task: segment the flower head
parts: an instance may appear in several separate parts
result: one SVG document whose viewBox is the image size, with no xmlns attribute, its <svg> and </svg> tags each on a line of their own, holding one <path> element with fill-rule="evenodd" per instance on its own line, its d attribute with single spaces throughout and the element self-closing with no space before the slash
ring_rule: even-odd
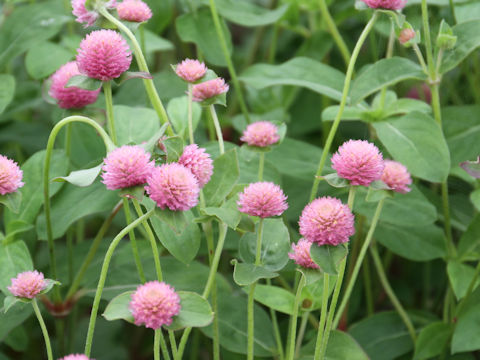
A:
<svg viewBox="0 0 480 360">
<path fill-rule="evenodd" d="M 399 10 L 405 7 L 407 0 L 363 0 L 363 1 L 368 7 L 376 9 L 376 8 L 392 10 Z"/>
<path fill-rule="evenodd" d="M 401 44 L 406 44 L 406 43 L 416 37 L 416 33 L 413 29 L 409 28 L 404 28 L 400 33 L 398 39 Z"/>
<path fill-rule="evenodd" d="M 11 286 L 7 289 L 16 297 L 32 299 L 34 298 L 42 291 L 47 287 L 47 282 L 45 281 L 43 273 L 39 272 L 35 270 L 36 271 L 29 271 L 23 272 L 18 274 L 16 278 L 11 278 Z"/>
<path fill-rule="evenodd" d="M 73 9 L 73 15 L 76 16 L 76 21 L 80 23 L 85 23 L 84 27 L 92 26 L 95 22 L 99 16 L 96 11 L 91 11 L 87 10 L 85 6 L 86 0 L 71 0 L 71 4 Z M 116 0 L 111 0 L 105 3 L 106 8 L 115 8 L 116 4 Z"/>
<path fill-rule="evenodd" d="M 68 355 L 58 360 L 91 360 L 86 355 L 82 354 L 70 354 L 72 355 Z"/>
<path fill-rule="evenodd" d="M 59 107 L 64 109 L 77 108 L 81 108 L 90 104 L 94 103 L 97 99 L 100 89 L 91 91 L 92 90 L 87 90 L 76 87 L 65 87 L 72 76 L 80 75 L 76 62 L 71 61 L 67 63 L 59 68 L 51 77 L 51 86 L 49 90 L 49 94 L 52 98 L 56 99 Z"/>
<path fill-rule="evenodd" d="M 129 308 L 134 318 L 136 326 L 144 324 L 147 328 L 158 329 L 165 325 L 171 325 L 174 316 L 179 313 L 181 308 L 180 303 L 180 298 L 171 286 L 163 282 L 151 281 L 139 286 L 136 291 L 132 294 Z"/>
<path fill-rule="evenodd" d="M 148 177 L 154 169 L 155 165 L 153 161 L 150 161 L 150 154 L 139 146 L 124 145 L 110 152 L 104 160 L 104 165 L 101 169 L 105 172 L 102 174 L 103 182 L 109 190 L 113 190 L 125 188 L 143 184 L 146 183 Z"/>
<path fill-rule="evenodd" d="M 259 121 L 248 125 L 242 136 L 240 140 L 247 143 L 249 146 L 266 147 L 272 145 L 278 142 L 280 138 L 278 134 L 278 130 L 277 126 L 267 121 Z"/>
<path fill-rule="evenodd" d="M 412 190 L 407 186 L 412 184 L 412 180 L 410 174 L 407 169 L 404 165 L 398 162 L 390 160 L 385 160 L 385 167 L 381 176 L 381 180 L 389 186 L 393 191 L 401 193 L 406 193 Z"/>
<path fill-rule="evenodd" d="M 337 152 L 333 155 L 331 160 L 333 169 L 335 169 L 340 177 L 350 180 L 351 185 L 360 185 L 367 186 L 372 182 L 380 179 L 384 166 L 383 158 L 378 148 L 374 145 L 364 140 L 349 140 L 340 146 Z"/>
<path fill-rule="evenodd" d="M 248 185 L 243 192 L 239 194 L 239 199 L 237 203 L 239 207 L 239 211 L 249 215 L 264 218 L 281 215 L 289 206 L 286 202 L 287 198 L 279 186 L 271 182 L 258 182 Z"/>
<path fill-rule="evenodd" d="M 312 259 L 310 255 L 310 250 L 312 243 L 302 238 L 298 242 L 297 244 L 292 243 L 292 247 L 293 253 L 288 254 L 289 258 L 295 261 L 295 263 L 303 267 L 308 268 L 318 269 L 319 267 Z"/>
<path fill-rule="evenodd" d="M 168 208 L 174 211 L 185 211 L 190 209 L 198 204 L 198 198 L 200 190 L 198 181 L 192 172 L 183 165 L 176 163 L 168 163 L 155 168 L 150 176 L 147 180 L 148 185 L 145 188 L 151 199 L 155 201 L 159 207 L 163 209 Z"/>
<path fill-rule="evenodd" d="M 200 188 L 202 188 L 210 179 L 212 175 L 213 171 L 213 162 L 209 155 L 204 148 L 200 148 L 195 144 L 191 144 L 184 148 L 182 156 L 179 158 L 178 163 L 184 166 L 191 171 L 198 181 Z"/>
<path fill-rule="evenodd" d="M 25 184 L 22 181 L 23 172 L 20 169 L 17 163 L 10 159 L 0 154 L 0 195 L 5 195 L 9 193 L 12 193 L 18 190 L 21 187 Z"/>
<path fill-rule="evenodd" d="M 81 41 L 76 60 L 80 73 L 92 78 L 104 81 L 108 81 L 118 77 L 130 67 L 132 57 L 127 42 L 117 31 L 101 29 L 103 30 L 94 31 L 89 34 Z"/>
<path fill-rule="evenodd" d="M 197 102 L 201 102 L 203 101 L 227 92 L 229 90 L 229 86 L 225 82 L 223 78 L 216 78 L 211 80 L 200 83 L 193 86 L 193 101 Z"/>
<path fill-rule="evenodd" d="M 347 242 L 350 236 L 354 234 L 354 216 L 348 206 L 344 204 L 338 199 L 329 197 L 322 197 L 316 199 L 305 207 L 299 219 L 300 233 L 307 241 L 314 242 L 320 245 L 336 245 Z"/>
<path fill-rule="evenodd" d="M 204 63 L 197 60 L 187 58 L 180 63 L 176 65 L 175 71 L 178 76 L 184 80 L 188 82 L 192 83 L 202 78 L 207 72 L 207 68 Z"/>
<path fill-rule="evenodd" d="M 118 15 L 120 19 L 133 22 L 144 22 L 149 20 L 152 16 L 152 12 L 150 8 L 146 3 L 141 0 L 125 0 L 119 4 L 118 3 L 117 9 Z"/>
</svg>

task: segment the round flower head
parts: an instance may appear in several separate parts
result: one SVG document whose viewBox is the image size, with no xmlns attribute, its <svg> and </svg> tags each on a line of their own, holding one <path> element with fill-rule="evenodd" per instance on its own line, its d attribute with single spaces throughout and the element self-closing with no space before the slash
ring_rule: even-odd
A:
<svg viewBox="0 0 480 360">
<path fill-rule="evenodd" d="M 147 180 L 148 185 L 145 188 L 151 199 L 155 201 L 159 207 L 163 209 L 168 208 L 174 211 L 186 211 L 198 204 L 198 198 L 200 190 L 198 181 L 192 172 L 183 165 L 176 163 L 168 163 L 155 168 L 150 176 Z"/>
<path fill-rule="evenodd" d="M 416 33 L 413 29 L 407 28 L 406 28 L 401 31 L 399 36 L 398 38 L 400 43 L 403 44 L 407 43 L 409 41 L 414 38 L 415 38 L 416 34 Z"/>
<path fill-rule="evenodd" d="M 316 199 L 305 207 L 299 219 L 300 233 L 307 241 L 314 242 L 320 245 L 336 245 L 347 242 L 350 236 L 354 234 L 354 216 L 348 206 L 344 204 L 338 199 L 329 197 L 322 197 Z"/>
<path fill-rule="evenodd" d="M 295 263 L 303 267 L 308 268 L 318 269 L 319 267 L 311 258 L 310 254 L 310 250 L 312 243 L 302 238 L 298 242 L 297 244 L 292 243 L 292 247 L 293 253 L 288 254 L 289 258 L 295 261 Z"/>
<path fill-rule="evenodd" d="M 258 182 L 248 185 L 243 192 L 239 194 L 239 199 L 237 203 L 239 207 L 239 211 L 249 215 L 264 218 L 281 215 L 288 207 L 286 200 L 287 198 L 279 186 L 271 182 Z"/>
<path fill-rule="evenodd" d="M 376 8 L 394 10 L 399 10 L 405 7 L 407 0 L 363 0 L 363 1 L 368 7 L 376 9 Z"/>
<path fill-rule="evenodd" d="M 139 286 L 136 291 L 132 294 L 129 308 L 134 318 L 136 326 L 144 324 L 147 328 L 158 329 L 165 325 L 171 325 L 173 316 L 179 313 L 181 308 L 180 303 L 180 298 L 171 286 L 163 282 L 151 281 Z"/>
<path fill-rule="evenodd" d="M 104 160 L 104 164 L 102 170 L 105 172 L 102 174 L 103 182 L 109 190 L 113 190 L 125 188 L 143 184 L 146 183 L 148 177 L 154 169 L 155 165 L 153 161 L 150 161 L 150 154 L 139 146 L 124 145 L 110 152 Z"/>
<path fill-rule="evenodd" d="M 278 134 L 278 130 L 277 126 L 267 121 L 259 121 L 248 125 L 242 136 L 240 140 L 247 143 L 249 146 L 265 147 L 269 146 L 278 142 L 280 138 Z"/>
<path fill-rule="evenodd" d="M 175 71 L 178 76 L 184 80 L 188 82 L 192 83 L 202 78 L 207 72 L 207 68 L 204 63 L 197 60 L 189 59 L 187 58 L 180 63 L 176 65 Z"/>
<path fill-rule="evenodd" d="M 47 287 L 47 282 L 45 281 L 43 273 L 39 272 L 35 270 L 36 271 L 29 271 L 23 272 L 18 274 L 16 278 L 11 278 L 11 286 L 7 288 L 14 296 L 24 298 L 33 299 L 42 291 Z"/>
<path fill-rule="evenodd" d="M 372 182 L 380 179 L 384 166 L 383 158 L 378 148 L 374 145 L 364 140 L 349 140 L 339 147 L 338 151 L 333 155 L 331 160 L 333 169 L 335 169 L 340 177 L 350 180 L 351 185 L 360 185 L 367 186 Z"/>
<path fill-rule="evenodd" d="M 0 195 L 4 195 L 15 192 L 25 184 L 22 181 L 23 172 L 22 172 L 16 162 L 0 154 Z"/>
<path fill-rule="evenodd" d="M 201 189 L 209 181 L 212 175 L 213 171 L 213 162 L 209 155 L 203 148 L 199 148 L 196 144 L 191 144 L 184 148 L 182 156 L 179 158 L 178 163 L 184 166 L 191 171 L 196 178 Z"/>
<path fill-rule="evenodd" d="M 95 22 L 99 15 L 96 11 L 90 11 L 86 9 L 85 4 L 86 0 L 71 0 L 71 4 L 73 9 L 73 15 L 76 16 L 76 21 L 80 23 L 85 23 L 84 27 L 92 26 Z M 111 0 L 105 3 L 106 8 L 114 8 L 116 5 L 116 0 Z"/>
<path fill-rule="evenodd" d="M 144 22 L 149 20 L 152 16 L 152 12 L 148 5 L 144 2 L 140 0 L 125 0 L 119 4 L 118 3 L 117 9 L 118 15 L 120 19 L 132 22 Z"/>
<path fill-rule="evenodd" d="M 393 191 L 401 193 L 406 193 L 412 190 L 408 187 L 412 182 L 410 174 L 407 169 L 404 165 L 398 162 L 390 160 L 385 160 L 385 167 L 381 176 L 381 180 L 389 186 Z"/>
<path fill-rule="evenodd" d="M 197 102 L 201 102 L 203 101 L 227 92 L 229 90 L 229 86 L 225 82 L 223 78 L 216 78 L 211 80 L 200 83 L 193 86 L 193 101 Z"/>
<path fill-rule="evenodd" d="M 82 354 L 70 354 L 72 355 L 68 355 L 58 360 L 90 360 L 86 355 Z"/>
<path fill-rule="evenodd" d="M 101 29 L 103 30 L 94 31 L 89 34 L 81 41 L 76 60 L 80 73 L 92 78 L 104 81 L 108 81 L 118 77 L 130 67 L 132 57 L 127 42 L 117 31 Z"/>
<path fill-rule="evenodd" d="M 75 87 L 65 87 L 70 78 L 80 74 L 76 63 L 72 61 L 67 63 L 58 69 L 51 77 L 51 86 L 49 90 L 49 95 L 53 98 L 57 100 L 57 103 L 60 108 L 68 109 L 73 108 L 81 108 L 90 104 L 94 103 L 97 99 L 100 89 L 91 91 Z"/>
</svg>

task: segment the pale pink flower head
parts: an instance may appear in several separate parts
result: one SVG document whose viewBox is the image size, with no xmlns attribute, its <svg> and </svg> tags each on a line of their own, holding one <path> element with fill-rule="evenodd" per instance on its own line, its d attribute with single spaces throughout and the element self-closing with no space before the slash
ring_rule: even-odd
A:
<svg viewBox="0 0 480 360">
<path fill-rule="evenodd" d="M 86 0 L 71 0 L 71 3 L 73 10 L 72 12 L 75 17 L 76 15 L 76 21 L 80 23 L 85 23 L 84 27 L 93 26 L 99 15 L 96 11 L 86 9 L 85 4 Z M 105 7 L 110 9 L 115 8 L 116 4 L 116 0 L 111 0 L 105 3 Z"/>
<path fill-rule="evenodd" d="M 183 151 L 182 156 L 179 158 L 178 163 L 184 166 L 191 171 L 196 178 L 198 182 L 200 188 L 202 188 L 210 179 L 213 173 L 213 162 L 209 154 L 205 150 L 204 148 L 199 148 L 197 144 L 192 144 L 185 147 Z"/>
<path fill-rule="evenodd" d="M 149 20 L 152 16 L 152 12 L 150 8 L 146 3 L 141 0 L 125 0 L 119 4 L 118 3 L 117 9 L 118 15 L 120 19 L 132 22 L 144 22 Z"/>
<path fill-rule="evenodd" d="M 404 165 L 398 162 L 390 160 L 384 160 L 385 165 L 381 179 L 384 183 L 388 185 L 393 191 L 400 193 L 406 193 L 412 191 L 408 186 L 412 184 L 412 180 L 410 174 L 407 169 Z"/>
<path fill-rule="evenodd" d="M 79 71 L 86 76 L 103 81 L 108 81 L 118 77 L 123 73 L 129 69 L 131 63 L 132 57 L 129 47 L 126 41 L 117 31 L 103 29 L 102 30 L 94 31 L 87 35 L 81 42 L 76 59 Z"/>
<path fill-rule="evenodd" d="M 413 29 L 409 28 L 406 28 L 402 30 L 401 31 L 398 38 L 398 39 L 401 44 L 406 44 L 406 43 L 416 37 L 416 33 Z"/>
<path fill-rule="evenodd" d="M 191 171 L 183 165 L 176 163 L 168 163 L 155 168 L 147 180 L 147 185 L 145 188 L 151 199 L 155 201 L 158 207 L 162 209 L 168 208 L 173 211 L 185 211 L 190 209 L 197 205 L 200 189 L 199 184 L 197 179 Z"/>
<path fill-rule="evenodd" d="M 82 354 L 70 354 L 72 355 L 68 355 L 58 360 L 92 360 L 94 359 L 89 359 L 86 355 Z"/>
<path fill-rule="evenodd" d="M 129 308 L 134 318 L 136 326 L 144 324 L 147 328 L 158 329 L 165 325 L 171 325 L 173 317 L 179 314 L 181 307 L 180 302 L 180 298 L 171 286 L 163 282 L 151 281 L 139 286 L 136 291 L 132 294 Z"/>
<path fill-rule="evenodd" d="M 80 75 L 76 62 L 71 61 L 67 63 L 59 68 L 51 77 L 51 85 L 49 91 L 49 95 L 56 100 L 59 107 L 64 109 L 77 108 L 81 108 L 93 103 L 97 100 L 100 88 L 92 91 L 75 87 L 65 87 L 72 76 Z"/>
<path fill-rule="evenodd" d="M 32 299 L 34 298 L 42 291 L 48 286 L 47 282 L 45 281 L 43 273 L 39 272 L 35 270 L 36 271 L 29 271 L 23 272 L 18 274 L 16 278 L 11 278 L 11 286 L 7 289 L 16 297 Z"/>
<path fill-rule="evenodd" d="M 17 163 L 10 159 L 0 154 L 0 195 L 4 195 L 15 192 L 25 184 L 22 181 L 23 173 L 20 169 Z"/>
<path fill-rule="evenodd" d="M 149 175 L 150 175 L 155 166 L 154 161 L 150 161 L 150 153 L 147 152 L 139 146 L 131 145 L 124 145 L 110 152 L 104 160 L 104 164 L 102 170 L 105 172 L 102 174 L 103 182 L 109 190 L 115 190 L 145 184 Z"/>
<path fill-rule="evenodd" d="M 300 233 L 307 241 L 316 243 L 319 245 L 338 245 L 349 241 L 349 237 L 353 235 L 355 231 L 354 226 L 354 216 L 348 206 L 344 204 L 338 199 L 330 197 L 322 197 L 316 199 L 305 207 L 299 219 Z"/>
<path fill-rule="evenodd" d="M 175 71 L 178 76 L 184 80 L 191 83 L 195 82 L 200 79 L 205 75 L 207 71 L 207 67 L 204 63 L 197 60 L 187 58 L 180 63 L 176 65 Z"/>
<path fill-rule="evenodd" d="M 270 122 L 266 121 L 259 121 L 248 125 L 242 136 L 240 140 L 247 143 L 250 146 L 267 147 L 276 143 L 280 140 L 277 126 Z"/>
<path fill-rule="evenodd" d="M 239 194 L 239 198 L 237 203 L 239 211 L 252 216 L 257 216 L 261 218 L 264 218 L 281 215 L 288 208 L 287 199 L 282 190 L 279 186 L 271 182 L 255 182 L 257 183 L 252 183 L 245 188 L 243 192 Z"/>
<path fill-rule="evenodd" d="M 193 85 L 193 101 L 197 102 L 201 102 L 211 98 L 225 93 L 229 90 L 229 86 L 225 82 L 223 78 L 216 78 L 211 80 L 210 80 L 197 84 Z"/>
<path fill-rule="evenodd" d="M 383 171 L 384 166 L 383 157 L 379 150 L 375 145 L 364 140 L 349 140 L 340 146 L 337 152 L 333 155 L 331 160 L 332 164 L 332 168 L 336 170 L 339 177 L 349 180 L 351 185 L 360 185 L 367 186 L 372 182 L 380 179 Z"/>
<path fill-rule="evenodd" d="M 407 0 L 363 0 L 363 1 L 368 7 L 376 9 L 378 8 L 382 9 L 395 10 L 399 10 L 406 6 Z"/>
<path fill-rule="evenodd" d="M 302 238 L 296 243 L 298 244 L 292 243 L 292 252 L 288 254 L 289 258 L 295 261 L 295 263 L 305 268 L 319 269 L 319 267 L 312 259 L 310 254 L 310 250 L 312 243 Z"/>
</svg>

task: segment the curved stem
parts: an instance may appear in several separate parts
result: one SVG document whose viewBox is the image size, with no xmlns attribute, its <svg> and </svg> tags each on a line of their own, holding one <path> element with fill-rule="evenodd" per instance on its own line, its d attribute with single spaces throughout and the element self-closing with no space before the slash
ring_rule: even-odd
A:
<svg viewBox="0 0 480 360">
<path fill-rule="evenodd" d="M 328 135 L 319 163 L 312 188 L 310 198 L 311 202 L 316 196 L 321 175 L 335 135 L 337 130 L 347 102 L 348 94 L 356 61 L 362 46 L 373 26 L 379 14 L 375 11 L 360 36 L 355 46 L 347 69 L 342 96 L 337 115 L 333 123 Z"/>
<path fill-rule="evenodd" d="M 215 109 L 213 104 L 209 106 L 209 109 L 212 117 L 216 132 L 219 145 L 219 147 L 220 155 L 224 154 L 224 147 L 223 136 L 221 128 Z"/>
<path fill-rule="evenodd" d="M 154 360 L 160 360 L 160 343 L 161 329 L 156 329 L 154 333 L 154 346 L 153 350 L 154 354 Z"/>
<path fill-rule="evenodd" d="M 46 347 L 47 354 L 48 360 L 53 360 L 53 358 L 50 340 L 48 332 L 44 321 L 39 308 L 38 305 L 37 300 L 34 298 L 31 302 L 35 313 L 40 325 L 44 339 Z"/>
<path fill-rule="evenodd" d="M 319 360 L 320 356 L 321 346 L 323 341 L 323 337 L 326 320 L 326 316 L 328 311 L 329 285 L 329 274 L 324 272 L 323 281 L 322 306 L 321 309 L 319 324 L 317 335 L 316 343 L 315 347 L 314 360 Z"/>
<path fill-rule="evenodd" d="M 146 282 L 146 278 L 144 272 L 140 257 L 138 252 L 138 248 L 136 240 L 135 232 L 133 229 L 129 232 L 129 236 L 135 263 L 140 280 L 142 284 Z M 129 204 L 128 202 L 128 198 L 124 197 L 122 201 L 123 201 L 123 206 L 126 222 L 128 226 L 132 221 Z"/>
<path fill-rule="evenodd" d="M 306 280 L 304 275 L 302 274 L 301 278 L 298 285 L 296 294 L 294 302 L 294 305 L 292 317 L 292 323 L 291 323 L 289 336 L 288 338 L 289 342 L 287 346 L 288 349 L 287 360 L 293 360 L 295 353 L 295 343 L 297 327 L 298 314 L 303 287 L 305 286 Z M 303 317 L 302 322 L 303 324 Z"/>
<path fill-rule="evenodd" d="M 193 86 L 190 82 L 188 85 L 188 127 L 190 144 L 194 144 L 193 120 Z"/>
<path fill-rule="evenodd" d="M 111 81 L 106 81 L 104 82 L 103 83 L 103 88 L 105 97 L 106 111 L 107 122 L 109 134 L 114 144 L 117 144 L 117 139 L 115 129 L 113 110 L 113 103 L 112 92 Z"/>
<path fill-rule="evenodd" d="M 134 221 L 123 229 L 112 241 L 105 255 L 95 296 L 92 308 L 84 353 L 88 357 L 90 357 L 96 319 L 101 298 L 107 275 L 110 262 L 114 252 L 119 243 L 128 232 L 153 215 L 155 209 L 152 209 Z"/>
</svg>

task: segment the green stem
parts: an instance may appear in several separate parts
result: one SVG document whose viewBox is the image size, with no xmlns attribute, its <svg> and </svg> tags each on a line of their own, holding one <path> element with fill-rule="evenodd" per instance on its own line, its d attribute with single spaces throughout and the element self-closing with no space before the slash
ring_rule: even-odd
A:
<svg viewBox="0 0 480 360">
<path fill-rule="evenodd" d="M 329 273 L 324 273 L 323 278 L 323 286 L 322 301 L 322 305 L 320 313 L 319 327 L 318 327 L 316 343 L 315 347 L 314 360 L 320 360 L 321 346 L 323 342 L 323 338 L 325 327 L 326 320 L 328 309 L 329 287 Z"/>
<path fill-rule="evenodd" d="M 135 232 L 133 229 L 129 232 L 129 236 L 135 263 L 140 280 L 142 284 L 146 282 L 146 279 L 141 261 L 138 251 L 138 248 L 136 240 Z M 128 200 L 125 196 L 123 199 L 123 207 L 125 215 L 127 225 L 131 223 L 132 219 L 129 205 Z"/>
<path fill-rule="evenodd" d="M 273 64 L 275 62 L 275 58 L 277 45 L 280 28 L 278 24 L 279 23 L 275 23 L 273 29 L 272 38 L 270 44 L 270 46 L 268 52 L 268 62 L 269 64 Z"/>
<path fill-rule="evenodd" d="M 170 330 L 168 332 L 170 342 L 170 346 L 172 351 L 173 359 L 176 360 L 177 360 L 177 346 L 174 332 Z"/>
<path fill-rule="evenodd" d="M 294 358 L 296 359 L 300 357 L 300 352 L 302 343 L 304 338 L 306 327 L 307 325 L 310 312 L 306 311 L 302 316 L 298 335 L 295 347 L 295 353 Z"/>
<path fill-rule="evenodd" d="M 433 54 L 431 38 L 428 14 L 427 0 L 422 0 L 421 7 L 423 26 L 425 41 L 428 69 L 430 76 L 433 80 L 435 77 L 435 70 L 433 58 Z"/>
<path fill-rule="evenodd" d="M 215 127 L 217 138 L 218 139 L 220 155 L 224 154 L 224 145 L 223 136 L 221 128 L 218 117 L 216 113 L 214 105 L 213 104 L 209 106 L 210 113 Z"/>
<path fill-rule="evenodd" d="M 320 9 L 322 16 L 326 23 L 328 30 L 332 36 L 336 44 L 340 51 L 344 61 L 347 66 L 349 65 L 351 55 L 345 42 L 340 34 L 338 29 L 330 13 L 327 5 L 325 0 L 319 0 Z"/>
<path fill-rule="evenodd" d="M 67 157 L 70 158 L 71 152 L 71 148 L 72 130 L 72 124 L 68 124 L 65 133 L 65 152 Z"/>
<path fill-rule="evenodd" d="M 452 16 L 454 23 L 455 25 L 457 22 L 455 11 L 454 2 L 453 0 L 449 0 L 449 5 L 451 10 Z"/>
<path fill-rule="evenodd" d="M 395 33 L 395 25 L 392 19 L 391 20 L 391 26 L 388 44 L 387 46 L 387 50 L 385 58 L 387 59 L 391 58 L 393 54 L 395 38 L 396 38 Z M 388 86 L 384 86 L 381 90 L 380 97 L 380 109 L 384 109 L 386 97 Z"/>
<path fill-rule="evenodd" d="M 258 180 L 261 181 L 263 180 L 264 164 L 265 158 L 265 154 L 264 152 L 260 152 L 259 155 L 259 165 L 258 176 Z"/>
<path fill-rule="evenodd" d="M 305 286 L 306 280 L 304 275 L 302 274 L 300 281 L 297 288 L 296 296 L 295 296 L 293 312 L 292 317 L 292 323 L 290 327 L 290 331 L 288 339 L 289 342 L 287 346 L 288 352 L 287 356 L 287 360 L 293 360 L 295 353 L 295 343 L 297 327 L 298 314 L 299 310 L 303 287 Z M 302 321 L 303 323 L 303 318 Z"/>
<path fill-rule="evenodd" d="M 419 44 L 414 43 L 412 46 L 413 49 L 423 70 L 424 72 L 424 73 L 428 75 L 428 69 L 421 51 L 418 45 Z"/>
<path fill-rule="evenodd" d="M 188 85 L 188 127 L 190 144 L 194 144 L 193 120 L 193 86 L 190 82 Z"/>
<path fill-rule="evenodd" d="M 93 338 L 96 319 L 101 298 L 107 275 L 110 262 L 116 248 L 124 236 L 128 234 L 130 230 L 134 228 L 154 214 L 155 209 L 152 209 L 137 219 L 120 231 L 120 232 L 112 241 L 105 255 L 95 296 L 92 308 L 87 335 L 86 343 L 84 352 L 87 357 L 90 357 Z"/>
<path fill-rule="evenodd" d="M 342 96 L 337 115 L 333 123 L 327 138 L 321 157 L 315 177 L 310 196 L 310 201 L 312 201 L 316 196 L 321 175 L 335 135 L 337 130 L 347 102 L 348 94 L 350 87 L 355 64 L 362 46 L 373 26 L 379 14 L 375 11 L 360 36 L 355 46 L 347 69 Z"/>
<path fill-rule="evenodd" d="M 156 329 L 154 335 L 154 356 L 154 360 L 160 360 L 160 343 L 161 329 Z"/>
<path fill-rule="evenodd" d="M 34 298 L 31 303 L 33 307 L 35 313 L 40 325 L 44 339 L 47 353 L 48 360 L 53 360 L 52 350 L 49 335 L 44 321 L 39 308 L 38 305 L 36 298 Z"/>
<path fill-rule="evenodd" d="M 109 134 L 114 144 L 117 144 L 117 139 L 115 129 L 113 110 L 113 103 L 112 92 L 111 81 L 106 81 L 104 82 L 103 83 L 103 88 L 105 97 L 106 109 L 107 124 Z"/>
<path fill-rule="evenodd" d="M 276 341 L 279 360 L 283 360 L 284 356 L 283 345 L 280 330 L 275 310 L 274 311 L 271 307 L 270 310 L 270 315 L 274 332 L 275 339 Z M 271 281 L 270 279 L 266 279 L 266 283 L 270 286 L 271 285 Z"/>
<path fill-rule="evenodd" d="M 159 330 L 155 330 L 155 333 L 159 332 L 160 344 L 161 349 L 165 360 L 170 360 L 170 356 L 166 343 L 164 336 L 161 329 L 157 329 Z"/>
<path fill-rule="evenodd" d="M 349 191 L 347 203 L 349 208 L 353 211 L 353 207 L 356 193 L 357 187 L 358 186 L 351 185 L 349 189 Z"/>
</svg>

